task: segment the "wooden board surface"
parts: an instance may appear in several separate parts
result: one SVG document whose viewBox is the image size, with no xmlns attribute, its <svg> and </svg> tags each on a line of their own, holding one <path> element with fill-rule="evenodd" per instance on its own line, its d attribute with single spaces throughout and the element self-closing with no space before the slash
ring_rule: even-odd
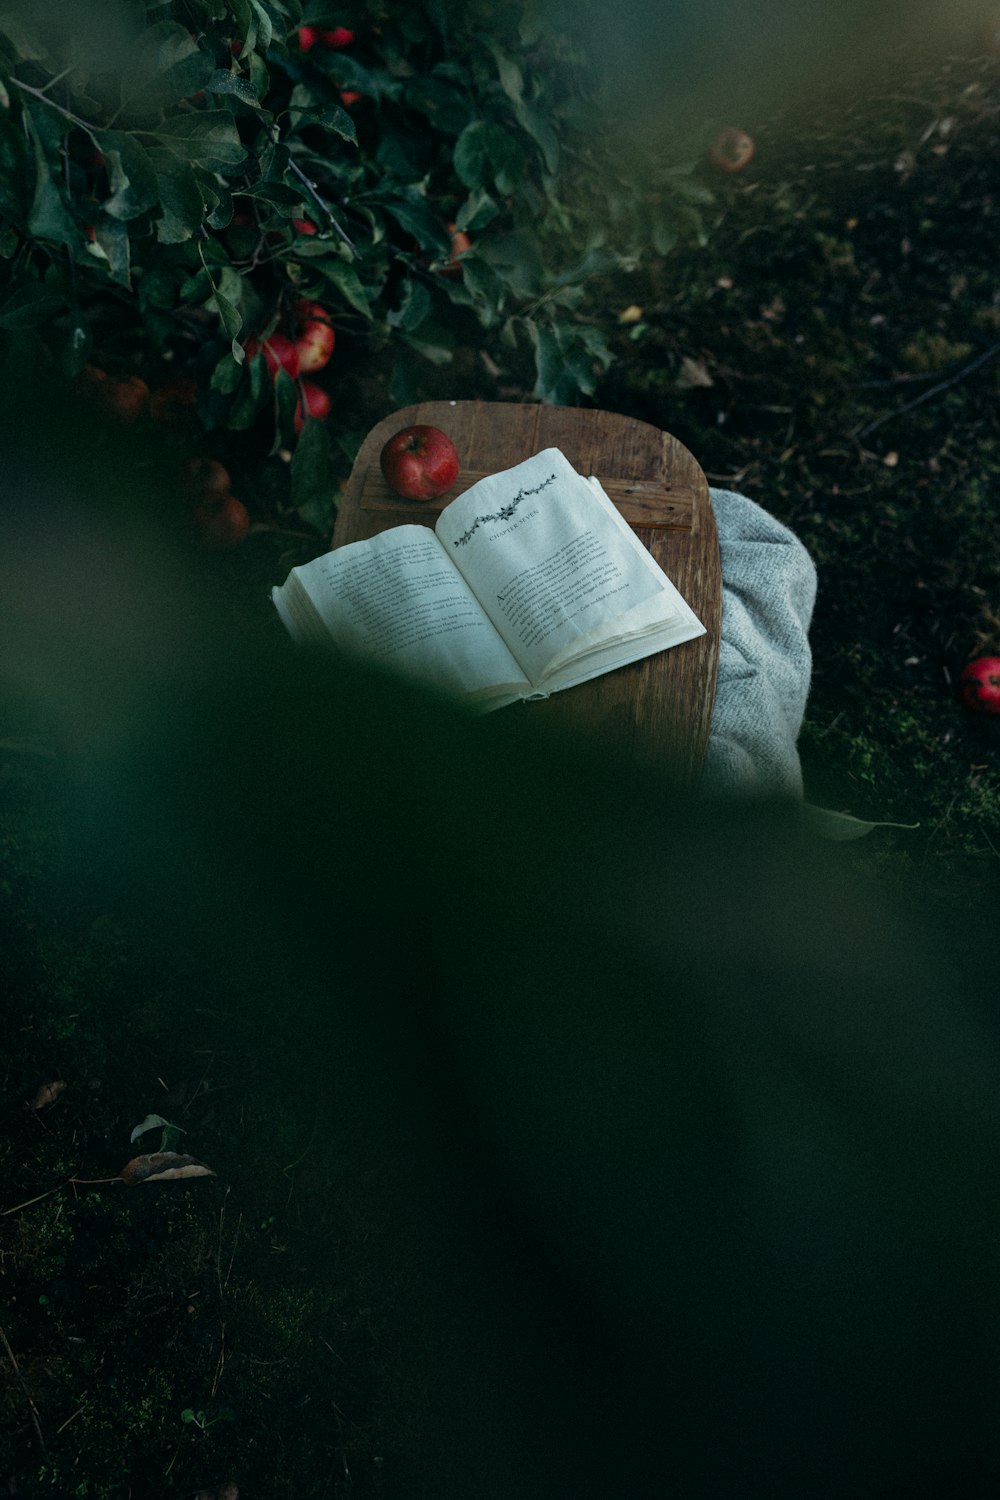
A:
<svg viewBox="0 0 1000 1500">
<path fill-rule="evenodd" d="M 372 536 L 389 527 L 413 522 L 433 526 L 443 506 L 484 475 L 506 469 L 546 447 L 558 447 L 581 475 L 595 475 L 644 543 L 707 628 L 707 635 L 538 702 L 501 711 L 544 715 L 550 721 L 598 733 L 637 764 L 670 759 L 681 776 L 694 781 L 703 762 L 714 700 L 721 621 L 722 584 L 717 536 L 705 476 L 691 454 L 674 437 L 646 423 L 611 412 L 533 404 L 437 401 L 404 408 L 389 415 L 368 434 L 358 454 L 339 509 L 332 545 L 336 547 Z M 380 475 L 379 456 L 386 441 L 401 428 L 417 424 L 435 425 L 452 437 L 463 465 L 457 483 L 439 502 L 408 502 L 393 494 Z"/>
</svg>

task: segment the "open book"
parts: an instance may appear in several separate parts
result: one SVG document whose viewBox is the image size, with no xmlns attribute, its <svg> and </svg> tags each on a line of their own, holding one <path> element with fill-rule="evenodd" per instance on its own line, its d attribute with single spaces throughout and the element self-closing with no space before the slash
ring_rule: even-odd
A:
<svg viewBox="0 0 1000 1500">
<path fill-rule="evenodd" d="M 595 480 L 581 477 L 557 448 L 549 448 L 508 470 L 482 479 L 445 507 L 432 530 L 422 525 L 401 525 L 363 541 L 347 544 L 295 570 L 271 595 L 285 626 L 298 641 L 331 644 L 486 709 L 559 691 L 705 633 L 703 626 Z"/>
</svg>

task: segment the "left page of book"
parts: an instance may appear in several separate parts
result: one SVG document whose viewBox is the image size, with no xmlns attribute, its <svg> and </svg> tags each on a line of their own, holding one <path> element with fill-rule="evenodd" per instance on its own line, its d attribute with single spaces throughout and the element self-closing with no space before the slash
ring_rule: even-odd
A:
<svg viewBox="0 0 1000 1500">
<path fill-rule="evenodd" d="M 334 550 L 291 572 L 288 581 L 271 595 L 285 625 L 296 639 L 316 643 L 326 637 L 341 649 L 387 669 L 403 673 L 445 693 L 487 700 L 492 708 L 524 696 L 530 684 L 468 586 L 431 530 L 421 525 L 404 525 Z"/>
</svg>

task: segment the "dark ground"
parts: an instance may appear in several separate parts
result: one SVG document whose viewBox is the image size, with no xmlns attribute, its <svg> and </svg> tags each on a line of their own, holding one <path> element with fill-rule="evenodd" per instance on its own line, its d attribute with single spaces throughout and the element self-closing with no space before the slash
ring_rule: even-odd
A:
<svg viewBox="0 0 1000 1500">
<path fill-rule="evenodd" d="M 65 841 L 66 771 L 44 742 L 24 739 L 16 715 L 0 749 L 2 886 L 9 941 L 5 949 L 0 1284 L 4 1290 L 0 1470 L 11 1494 L 181 1496 L 234 1481 L 246 1496 L 393 1495 L 392 1460 L 411 1440 L 420 1407 L 420 1325 L 397 1226 L 368 1222 L 354 1204 L 349 1146 L 326 1150 L 322 1103 L 280 1090 L 232 1014 L 220 1011 L 197 957 L 159 944 L 75 882 Z M 799 531 L 817 561 L 821 585 L 813 635 L 815 679 L 801 745 L 810 800 L 864 817 L 919 826 L 873 833 L 844 858 L 918 885 L 957 924 L 968 922 L 1000 859 L 1000 721 L 969 716 L 956 700 L 957 675 L 970 655 L 1000 652 L 1000 557 L 995 493 L 1000 472 L 1000 293 L 996 254 L 1000 217 L 1000 61 L 977 55 L 902 70 L 892 91 L 810 119 L 749 121 L 758 151 L 749 170 L 719 184 L 707 248 L 680 252 L 600 291 L 618 358 L 596 401 L 670 429 L 695 453 L 715 484 L 742 489 Z M 263 526 L 216 571 L 236 618 L 265 608 L 265 586 L 323 548 L 299 523 L 283 504 L 280 477 L 244 491 Z M 158 1130 L 130 1145 L 130 1132 L 151 1112 L 184 1129 L 178 1148 L 209 1162 L 218 1178 L 137 1188 L 63 1187 L 22 1208 L 70 1175 L 99 1178 L 159 1144 Z M 360 375 L 343 394 L 343 428 L 361 432 L 394 406 L 380 352 L 356 350 Z M 498 393 L 471 350 L 465 368 L 431 371 L 423 395 Z M 67 1085 L 52 1104 L 32 1109 L 37 1088 L 52 1079 Z M 512 368 L 500 376 L 501 395 L 519 397 L 525 372 Z M 185 1030 L 171 1025 L 182 996 Z"/>
</svg>

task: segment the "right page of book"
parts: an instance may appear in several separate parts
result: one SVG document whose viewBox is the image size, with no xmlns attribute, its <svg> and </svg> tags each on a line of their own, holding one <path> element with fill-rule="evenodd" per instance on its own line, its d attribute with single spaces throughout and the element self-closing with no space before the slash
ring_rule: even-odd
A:
<svg viewBox="0 0 1000 1500">
<path fill-rule="evenodd" d="M 532 683 L 550 691 L 583 680 L 645 653 L 640 641 L 666 629 L 666 646 L 704 631 L 659 568 L 604 495 L 575 471 L 560 450 L 551 447 L 507 471 L 483 479 L 447 507 L 437 522 L 436 533 Z"/>
</svg>

